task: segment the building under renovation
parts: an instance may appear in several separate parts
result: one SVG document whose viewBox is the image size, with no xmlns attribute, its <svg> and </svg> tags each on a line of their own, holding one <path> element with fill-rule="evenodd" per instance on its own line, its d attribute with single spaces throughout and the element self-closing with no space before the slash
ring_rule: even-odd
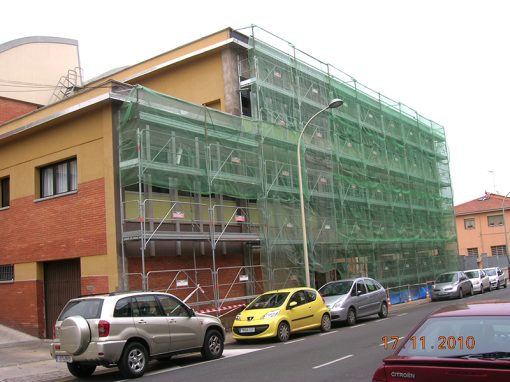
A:
<svg viewBox="0 0 510 382">
<path fill-rule="evenodd" d="M 447 146 L 443 127 L 403 105 L 365 87 L 341 71 L 310 56 L 289 43 L 257 27 L 234 31 L 229 29 L 89 83 L 65 99 L 21 120 L 0 127 L 0 144 L 23 147 L 31 128 L 48 123 L 47 130 L 38 129 L 38 134 L 51 134 L 51 125 L 63 118 L 62 142 L 69 142 L 65 151 L 53 141 L 45 147 L 49 163 L 66 163 L 74 180 L 59 199 L 59 191 L 47 198 L 45 189 L 36 190 L 31 209 L 59 203 L 63 229 L 76 239 L 65 238 L 66 250 L 54 240 L 39 243 L 32 257 L 24 257 L 21 265 L 12 257 L 0 256 L 0 264 L 13 267 L 11 290 L 16 290 L 18 269 L 30 281 L 35 277 L 36 303 L 40 310 L 34 322 L 20 327 L 30 330 L 46 321 L 46 336 L 62 302 L 49 302 L 48 290 L 64 272 L 56 264 L 68 269 L 75 260 L 77 273 L 68 277 L 78 284 L 76 295 L 124 289 L 145 289 L 171 291 L 197 307 L 214 305 L 218 310 L 269 289 L 305 284 L 303 231 L 306 227 L 311 286 L 319 286 L 330 280 L 361 275 L 374 277 L 387 287 L 429 281 L 439 273 L 457 267 L 457 248 Z M 305 124 L 336 97 L 344 100 L 342 107 L 322 112 L 306 126 L 301 143 L 301 164 L 297 158 L 298 140 Z M 101 179 L 94 205 L 82 202 L 92 181 L 84 183 L 86 177 Z M 12 186 L 16 180 L 16 164 L 0 167 L 0 176 Z M 92 142 L 90 126 L 96 126 L 102 149 L 87 149 L 83 142 Z M 298 168 L 303 170 L 303 192 L 306 225 L 302 227 Z M 82 225 L 74 234 L 68 203 L 76 206 Z M 12 251 L 24 252 L 14 241 L 23 229 L 14 231 L 6 238 Z M 16 214 L 16 192 L 10 192 L 11 203 L 0 214 Z M 36 172 L 44 182 L 48 167 L 34 162 Z M 86 127 L 73 122 L 73 116 L 83 121 L 86 110 Z M 82 232 L 89 226 L 95 240 Z M 19 167 L 31 161 L 19 157 Z M 23 240 L 30 242 L 30 233 Z"/>
<path fill-rule="evenodd" d="M 439 270 L 449 269 L 456 260 L 455 232 L 447 147 L 443 128 L 412 110 L 358 84 L 341 72 L 308 56 L 281 40 L 291 52 L 285 52 L 257 36 L 271 36 L 254 28 L 245 50 L 238 54 L 239 91 L 241 116 L 230 115 L 138 87 L 130 91 L 121 109 L 119 126 L 120 176 L 123 193 L 124 220 L 123 231 L 125 254 L 142 262 L 141 274 L 147 274 L 144 260 L 151 256 L 177 255 L 188 258 L 189 271 L 197 273 L 197 259 L 205 255 L 213 262 L 212 282 L 228 290 L 233 282 L 252 281 L 266 289 L 304 283 L 303 248 L 298 179 L 297 146 L 299 134 L 308 119 L 335 98 L 342 98 L 344 106 L 324 112 L 308 126 L 304 134 L 304 187 L 306 220 L 312 277 L 316 286 L 335 278 L 369 274 L 388 286 L 432 280 Z M 217 267 L 216 258 L 231 254 L 242 255 L 242 268 Z M 147 287 L 165 287 L 165 280 L 159 274 L 149 274 Z M 222 271 L 231 276 L 222 278 Z"/>
</svg>

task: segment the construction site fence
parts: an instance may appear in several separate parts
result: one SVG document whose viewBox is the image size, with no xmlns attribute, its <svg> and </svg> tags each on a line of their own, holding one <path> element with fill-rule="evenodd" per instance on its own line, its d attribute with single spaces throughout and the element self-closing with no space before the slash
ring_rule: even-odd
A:
<svg viewBox="0 0 510 382">
<path fill-rule="evenodd" d="M 218 268 L 216 272 L 209 268 L 197 269 L 165 270 L 151 271 L 147 273 L 147 284 L 150 290 L 171 293 L 186 301 L 187 304 L 199 312 L 212 314 L 221 317 L 242 309 L 258 295 L 267 291 L 264 287 L 269 280 L 256 279 L 255 275 L 262 275 L 266 274 L 262 266 L 238 266 Z M 428 281 L 423 283 L 409 284 L 394 287 L 386 288 L 387 300 L 391 305 L 395 305 L 429 298 L 432 292 L 433 281 Z M 273 278 L 282 281 L 279 285 L 273 285 L 270 289 L 279 289 L 298 286 L 298 268 L 272 269 Z M 143 277 L 142 273 L 127 273 L 126 277 L 130 279 L 130 290 L 136 290 L 141 287 Z M 239 293 L 240 289 L 249 293 Z M 214 277 L 215 272 L 217 277 L 216 283 Z"/>
<path fill-rule="evenodd" d="M 387 298 L 390 304 L 394 305 L 429 298 L 431 294 L 433 281 L 430 281 L 425 283 L 411 284 L 388 288 L 386 290 L 387 294 Z"/>
</svg>

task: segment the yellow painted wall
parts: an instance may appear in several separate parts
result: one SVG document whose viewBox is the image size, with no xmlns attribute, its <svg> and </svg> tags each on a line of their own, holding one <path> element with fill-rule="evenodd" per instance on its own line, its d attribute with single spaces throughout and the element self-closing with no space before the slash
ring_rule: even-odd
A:
<svg viewBox="0 0 510 382">
<path fill-rule="evenodd" d="M 30 263 L 23 263 L 15 264 L 14 272 L 15 276 L 15 281 L 26 281 L 43 280 L 44 274 L 43 268 L 41 263 L 32 262 Z"/>
<path fill-rule="evenodd" d="M 203 104 L 220 100 L 220 108 L 223 108 L 224 102 L 224 85 L 221 52 L 216 52 L 211 54 L 204 56 L 176 66 L 167 68 L 144 78 L 135 80 L 136 82 L 159 92 L 189 101 L 198 104 Z"/>
<path fill-rule="evenodd" d="M 100 110 L 96 113 L 83 113 L 53 126 L 39 128 L 32 133 L 1 146 L 0 153 L 0 176 L 10 175 L 11 200 L 32 195 L 38 196 L 37 168 L 45 165 L 72 157 L 77 157 L 78 171 L 78 184 L 96 179 L 103 178 L 105 174 L 104 157 L 103 127 L 104 121 Z"/>
<path fill-rule="evenodd" d="M 124 82 L 131 78 L 140 77 L 140 73 L 155 67 L 163 65 L 171 61 L 192 53 L 196 52 L 213 45 L 225 41 L 230 38 L 230 29 L 228 28 L 172 50 L 142 62 L 120 71 L 112 75 L 87 84 L 91 87 L 108 79 Z M 130 81 L 134 83 L 138 83 L 138 81 Z"/>
<path fill-rule="evenodd" d="M 103 256 L 95 256 L 88 258 L 82 258 L 82 276 L 101 276 L 108 275 L 110 291 L 117 289 L 119 282 L 119 271 L 117 265 L 117 242 L 116 231 L 117 223 L 115 215 L 115 196 L 117 192 L 115 185 L 114 155 L 113 148 L 112 109 L 110 103 L 103 103 L 42 126 L 17 137 L 0 146 L 0 177 L 10 175 L 10 201 L 24 197 L 32 197 L 37 200 L 39 190 L 38 167 L 73 157 L 77 157 L 78 173 L 78 190 L 81 183 L 104 178 L 105 190 L 107 253 Z M 16 280 L 33 280 L 35 263 L 27 264 L 15 264 Z"/>
</svg>

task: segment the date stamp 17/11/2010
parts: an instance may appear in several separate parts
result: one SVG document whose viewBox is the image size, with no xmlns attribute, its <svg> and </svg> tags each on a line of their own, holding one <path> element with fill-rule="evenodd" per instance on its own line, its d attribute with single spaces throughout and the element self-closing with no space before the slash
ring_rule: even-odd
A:
<svg viewBox="0 0 510 382">
<path fill-rule="evenodd" d="M 457 337 L 453 336 L 439 336 L 433 339 L 426 338 L 425 336 L 415 337 L 417 336 L 410 336 L 407 342 L 405 343 L 404 348 L 409 347 L 413 350 L 424 350 L 429 349 L 446 350 L 462 350 L 466 349 L 470 350 L 474 349 L 476 345 L 476 339 L 472 336 L 461 336 Z M 382 336 L 382 344 L 385 350 L 393 350 L 397 349 L 398 345 L 402 338 L 398 336 Z"/>
</svg>

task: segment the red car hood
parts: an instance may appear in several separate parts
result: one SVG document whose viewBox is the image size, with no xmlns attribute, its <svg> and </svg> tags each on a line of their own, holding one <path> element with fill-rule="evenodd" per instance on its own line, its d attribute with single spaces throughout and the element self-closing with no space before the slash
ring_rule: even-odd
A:
<svg viewBox="0 0 510 382">
<path fill-rule="evenodd" d="M 390 356 L 384 359 L 384 372 L 385 376 L 382 375 L 383 370 L 379 369 L 374 377 L 374 381 L 399 382 L 407 381 L 426 382 L 477 382 L 484 381 L 497 382 L 510 381 L 510 360 L 465 359 L 416 357 Z M 375 378 L 379 372 L 379 379 Z"/>
</svg>

